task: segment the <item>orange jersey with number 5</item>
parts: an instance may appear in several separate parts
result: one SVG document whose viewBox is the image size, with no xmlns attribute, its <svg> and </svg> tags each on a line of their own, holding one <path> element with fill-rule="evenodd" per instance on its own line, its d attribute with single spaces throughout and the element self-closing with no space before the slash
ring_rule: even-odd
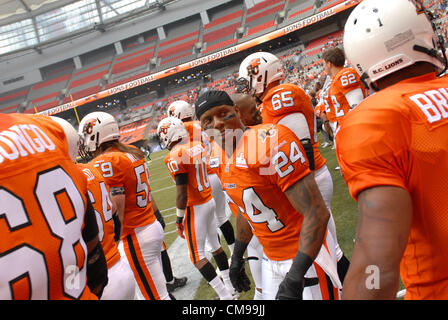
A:
<svg viewBox="0 0 448 320">
<path fill-rule="evenodd" d="M 78 166 L 86 177 L 87 179 L 87 183 L 88 193 L 95 212 L 99 232 L 98 236 L 102 246 L 105 255 L 108 268 L 111 268 L 115 263 L 119 261 L 120 256 L 116 242 L 115 243 L 114 222 L 113 217 L 114 209 L 110 193 L 110 189 L 102 175 L 91 163 L 87 164 L 78 163 Z"/>
<path fill-rule="evenodd" d="M 197 141 L 191 141 L 184 144 L 177 144 L 166 156 L 164 160 L 166 165 L 174 181 L 177 174 L 187 174 L 188 178 L 187 195 L 187 206 L 190 206 L 202 204 L 212 199 L 212 194 L 207 172 L 207 152 L 203 144 Z"/>
<path fill-rule="evenodd" d="M 278 124 L 281 119 L 290 114 L 296 113 L 300 113 L 304 115 L 308 126 L 309 133 L 313 147 L 314 154 L 315 170 L 319 169 L 325 165 L 326 161 L 322 156 L 318 147 L 319 144 L 317 136 L 316 117 L 314 110 L 312 106 L 311 98 L 306 94 L 304 90 L 297 86 L 292 84 L 281 84 L 268 91 L 263 100 L 262 113 L 263 123 L 271 123 Z"/>
<path fill-rule="evenodd" d="M 80 299 L 97 299 L 86 285 L 86 277 L 87 247 L 82 235 L 87 204 L 87 182 L 85 177 L 78 169 L 69 156 L 67 142 L 63 129 L 56 122 L 45 116 L 16 114 L 0 114 L 0 260 L 0 299 L 35 299 L 39 300 Z"/>
<path fill-rule="evenodd" d="M 145 159 L 137 159 L 133 154 L 121 152 L 115 149 L 111 149 L 92 160 L 93 165 L 96 167 L 105 179 L 111 190 L 112 196 L 116 192 L 124 191 L 125 197 L 125 206 L 122 230 L 121 239 L 125 238 L 133 229 L 153 223 L 156 219 L 153 209 L 151 199 L 148 168 Z"/>
<path fill-rule="evenodd" d="M 267 257 L 272 260 L 285 260 L 294 258 L 298 251 L 300 231 L 303 217 L 290 203 L 284 192 L 298 181 L 310 173 L 304 149 L 300 142 L 293 132 L 286 127 L 272 124 L 262 124 L 245 131 L 236 148 L 231 158 L 227 159 L 220 169 L 220 176 L 224 190 L 232 200 L 234 209 L 239 208 L 243 211 L 242 215 L 249 221 L 255 234 L 259 240 Z"/>
</svg>

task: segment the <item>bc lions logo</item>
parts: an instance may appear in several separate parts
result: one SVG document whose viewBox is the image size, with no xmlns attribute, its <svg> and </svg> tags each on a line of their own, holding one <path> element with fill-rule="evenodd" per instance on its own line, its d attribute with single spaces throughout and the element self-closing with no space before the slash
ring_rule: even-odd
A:
<svg viewBox="0 0 448 320">
<path fill-rule="evenodd" d="M 175 112 L 174 114 L 175 110 L 175 108 L 173 105 L 169 110 L 169 116 L 175 116 Z"/>
<path fill-rule="evenodd" d="M 166 135 L 168 132 L 169 126 L 170 128 L 170 123 L 165 123 L 167 124 L 163 124 L 160 129 L 160 132 Z"/>
<path fill-rule="evenodd" d="M 83 128 L 83 133 L 86 134 L 91 134 L 93 131 L 93 127 L 96 125 L 97 119 L 89 119 L 85 124 Z M 98 121 L 99 123 L 99 120 Z"/>
<path fill-rule="evenodd" d="M 259 130 L 259 132 L 258 136 L 262 141 L 264 143 L 268 137 L 271 138 L 277 134 L 277 130 L 271 125 L 269 126 L 268 126 Z"/>
<path fill-rule="evenodd" d="M 252 60 L 251 60 L 248 66 L 247 65 L 247 69 L 249 76 L 253 75 L 257 75 L 259 73 L 260 59 L 261 58 L 257 58 Z"/>
</svg>

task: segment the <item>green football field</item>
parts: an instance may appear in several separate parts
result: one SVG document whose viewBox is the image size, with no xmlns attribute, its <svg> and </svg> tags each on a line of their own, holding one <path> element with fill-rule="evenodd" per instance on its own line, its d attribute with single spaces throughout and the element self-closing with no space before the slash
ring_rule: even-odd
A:
<svg viewBox="0 0 448 320">
<path fill-rule="evenodd" d="M 332 210 L 337 229 L 338 241 L 345 255 L 350 259 L 352 255 L 357 219 L 357 204 L 350 196 L 346 185 L 339 171 L 334 169 L 337 165 L 335 151 L 330 147 L 320 149 L 323 157 L 327 159 L 327 166 L 333 177 L 334 189 L 332 204 Z M 151 154 L 150 166 L 149 166 L 152 195 L 158 206 L 163 216 L 166 223 L 165 234 L 165 242 L 168 248 L 175 241 L 177 237 L 175 221 L 176 220 L 175 207 L 175 197 L 176 193 L 174 183 L 165 165 L 163 160 L 168 151 L 164 150 L 156 153 Z M 213 300 L 217 295 L 208 284 L 203 280 L 195 295 L 195 300 Z M 241 294 L 239 300 L 251 300 L 253 296 L 253 281 L 251 291 Z M 229 253 L 224 238 L 221 242 L 225 251 Z M 250 275 L 250 270 L 247 264 L 246 270 Z M 234 224 L 235 220 L 232 215 L 231 222 Z M 189 260 L 184 263 L 191 263 Z M 213 260 L 211 262 L 216 266 Z"/>
</svg>

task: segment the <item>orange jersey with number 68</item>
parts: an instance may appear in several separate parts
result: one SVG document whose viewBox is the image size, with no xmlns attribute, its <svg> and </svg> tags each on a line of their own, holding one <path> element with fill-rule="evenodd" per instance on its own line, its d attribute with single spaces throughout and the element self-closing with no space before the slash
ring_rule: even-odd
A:
<svg viewBox="0 0 448 320">
<path fill-rule="evenodd" d="M 121 152 L 116 149 L 111 149 L 92 160 L 93 165 L 99 170 L 109 186 L 111 190 L 111 194 L 124 191 L 125 197 L 125 207 L 122 230 L 121 239 L 125 238 L 133 229 L 153 223 L 156 219 L 153 209 L 151 199 L 148 168 L 145 159 L 137 159 L 133 154 Z"/>
<path fill-rule="evenodd" d="M 56 122 L 45 116 L 16 114 L 0 114 L 0 261 L 0 300 L 13 299 L 23 300 L 30 299 L 44 300 L 77 299 L 96 299 L 87 286 L 86 267 L 88 250 L 82 235 L 87 204 L 87 180 L 69 157 L 67 140 L 63 130 Z"/>
</svg>

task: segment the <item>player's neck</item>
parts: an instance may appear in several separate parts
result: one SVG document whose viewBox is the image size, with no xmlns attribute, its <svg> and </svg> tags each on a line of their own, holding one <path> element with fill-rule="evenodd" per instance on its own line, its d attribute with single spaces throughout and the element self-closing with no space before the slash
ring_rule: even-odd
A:
<svg viewBox="0 0 448 320">
<path fill-rule="evenodd" d="M 221 147 L 225 152 L 227 158 L 231 158 L 237 148 L 239 143 L 244 135 L 244 132 L 250 128 L 243 126 L 240 127 L 242 128 L 235 129 L 227 138 L 227 139 L 231 139 L 230 141 L 225 139 L 221 142 L 225 145 L 221 145 Z"/>
<path fill-rule="evenodd" d="M 333 78 L 339 71 L 343 69 L 343 67 L 339 67 L 333 66 L 332 67 L 330 71 L 330 77 Z"/>
<path fill-rule="evenodd" d="M 381 90 L 393 85 L 403 80 L 412 78 L 435 72 L 435 68 L 431 64 L 424 62 L 420 63 L 417 63 L 407 68 L 402 69 L 376 81 L 376 85 L 380 91 Z"/>
<path fill-rule="evenodd" d="M 266 87 L 266 88 L 260 97 L 261 100 L 263 101 L 264 98 L 271 89 L 279 85 L 280 85 L 280 81 L 275 81 L 271 83 Z"/>
</svg>

